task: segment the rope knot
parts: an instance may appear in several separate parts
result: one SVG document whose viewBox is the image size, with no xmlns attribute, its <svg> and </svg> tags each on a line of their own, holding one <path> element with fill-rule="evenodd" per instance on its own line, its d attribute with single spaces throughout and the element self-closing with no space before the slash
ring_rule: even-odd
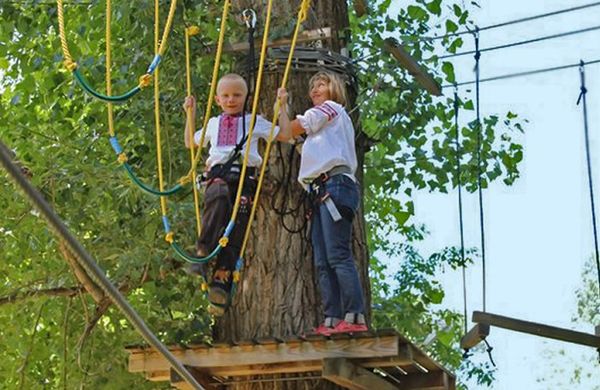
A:
<svg viewBox="0 0 600 390">
<path fill-rule="evenodd" d="M 205 282 L 203 282 L 200 286 L 201 291 L 205 292 L 208 291 L 208 284 Z"/>
<path fill-rule="evenodd" d="M 173 244 L 174 240 L 174 233 L 172 232 L 168 232 L 165 236 L 165 241 L 169 243 L 169 244 Z"/>
<path fill-rule="evenodd" d="M 152 81 L 152 75 L 147 73 L 147 74 L 142 75 L 139 79 L 139 86 L 140 88 L 144 88 L 150 85 Z"/>
<path fill-rule="evenodd" d="M 76 69 L 77 69 L 77 63 L 69 59 L 68 59 L 64 61 L 64 65 L 68 70 L 72 72 Z"/>
<path fill-rule="evenodd" d="M 240 279 L 241 281 L 241 276 L 239 271 L 234 271 L 233 276 L 233 282 L 235 283 L 239 283 Z"/>
<path fill-rule="evenodd" d="M 192 36 L 196 35 L 200 33 L 200 28 L 197 26 L 190 26 L 186 28 L 186 33 L 187 31 L 188 36 Z"/>
<path fill-rule="evenodd" d="M 219 241 L 219 245 L 222 247 L 226 247 L 229 241 L 229 238 L 224 236 L 225 237 L 220 238 Z"/>
<path fill-rule="evenodd" d="M 301 3 L 300 9 L 298 15 L 298 21 L 300 22 L 304 22 L 307 18 L 309 9 L 311 5 L 311 0 L 303 0 L 302 5 Z"/>
<path fill-rule="evenodd" d="M 127 162 L 128 160 L 128 159 L 125 153 L 120 153 L 117 159 L 120 164 L 123 164 Z"/>
<path fill-rule="evenodd" d="M 180 178 L 178 182 L 182 185 L 182 186 L 187 184 L 187 183 L 191 182 L 190 174 Z"/>
</svg>

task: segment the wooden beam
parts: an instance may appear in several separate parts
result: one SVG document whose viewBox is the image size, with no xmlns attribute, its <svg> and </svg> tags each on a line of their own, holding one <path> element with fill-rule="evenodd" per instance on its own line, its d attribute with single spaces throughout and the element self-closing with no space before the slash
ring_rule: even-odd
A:
<svg viewBox="0 0 600 390">
<path fill-rule="evenodd" d="M 332 358 L 323 360 L 323 366 L 322 377 L 327 380 L 343 387 L 354 390 L 393 390 L 398 388 L 380 376 L 356 365 L 344 358 Z"/>
<path fill-rule="evenodd" d="M 595 332 L 596 336 L 600 336 L 600 325 L 597 325 L 595 328 Z"/>
<path fill-rule="evenodd" d="M 209 375 L 193 367 L 186 367 L 199 384 L 206 390 L 215 390 L 216 388 L 211 383 L 211 379 Z M 175 387 L 182 390 L 193 390 L 193 387 L 186 382 L 176 371 L 171 368 L 170 371 L 170 379 L 171 385 Z"/>
<path fill-rule="evenodd" d="M 444 390 L 455 389 L 454 380 L 446 373 L 442 371 L 438 371 L 436 372 L 411 374 L 404 377 L 401 376 L 397 378 L 400 381 L 402 390 Z"/>
<path fill-rule="evenodd" d="M 494 326 L 515 331 L 572 343 L 589 346 L 596 348 L 600 348 L 600 336 L 541 324 L 511 318 L 484 312 L 475 311 L 472 318 L 473 322 Z"/>
<path fill-rule="evenodd" d="M 354 8 L 355 12 L 358 17 L 362 17 L 364 15 L 368 12 L 368 0 L 354 0 L 353 3 Z"/>
<path fill-rule="evenodd" d="M 199 368 L 208 368 L 212 369 L 228 367 L 265 365 L 287 363 L 300 363 L 337 357 L 354 358 L 376 358 L 398 356 L 399 352 L 399 335 L 373 338 L 337 340 L 325 340 L 309 342 L 293 342 L 262 345 L 243 345 L 208 349 L 200 347 L 184 350 L 180 348 L 173 348 L 172 352 L 183 364 Z M 168 362 L 153 350 L 129 350 L 129 372 L 145 372 L 164 371 L 169 369 Z"/>
<path fill-rule="evenodd" d="M 435 79 L 410 56 L 399 42 L 394 38 L 386 38 L 384 41 L 384 48 L 399 62 L 401 66 L 409 72 L 422 87 L 432 95 L 439 96 L 442 94 L 440 86 Z"/>
<path fill-rule="evenodd" d="M 486 324 L 476 324 L 470 331 L 461 338 L 460 345 L 462 349 L 471 349 L 485 339 L 489 334 L 490 330 L 490 326 Z"/>
<path fill-rule="evenodd" d="M 315 30 L 308 30 L 300 32 L 297 39 L 297 43 L 315 41 L 323 39 L 330 39 L 332 36 L 330 27 L 325 27 Z M 232 52 L 249 51 L 249 45 L 247 41 L 245 42 L 239 42 L 231 44 L 225 44 L 223 48 L 224 52 Z M 291 44 L 291 39 L 283 38 L 272 41 L 268 41 L 267 47 L 273 47 L 286 46 Z M 256 39 L 255 44 L 256 47 L 260 47 L 262 43 L 261 39 Z M 216 49 L 214 46 L 212 50 Z"/>
</svg>

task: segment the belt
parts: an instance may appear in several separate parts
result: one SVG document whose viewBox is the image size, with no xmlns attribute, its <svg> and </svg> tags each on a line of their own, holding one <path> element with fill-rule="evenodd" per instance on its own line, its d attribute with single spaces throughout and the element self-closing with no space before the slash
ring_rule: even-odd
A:
<svg viewBox="0 0 600 390">
<path fill-rule="evenodd" d="M 345 165 L 338 165 L 326 172 L 321 174 L 315 178 L 307 178 L 303 180 L 306 184 L 317 187 L 325 182 L 331 177 L 341 174 L 354 174 L 351 168 Z"/>
<path fill-rule="evenodd" d="M 215 174 L 227 175 L 228 174 L 240 174 L 242 170 L 242 165 L 236 164 L 232 164 L 226 171 L 224 164 L 215 164 L 210 170 L 209 176 L 213 176 Z M 246 176 L 252 176 L 256 177 L 258 171 L 257 167 L 246 167 Z"/>
<path fill-rule="evenodd" d="M 343 165 L 339 165 L 334 167 L 328 171 L 319 175 L 318 177 L 311 180 L 310 183 L 310 192 L 312 193 L 317 204 L 320 203 L 325 205 L 334 222 L 336 222 L 342 219 L 341 215 L 335 204 L 327 191 L 324 191 L 323 184 L 331 177 L 341 174 L 353 174 L 352 170 L 347 166 Z"/>
</svg>

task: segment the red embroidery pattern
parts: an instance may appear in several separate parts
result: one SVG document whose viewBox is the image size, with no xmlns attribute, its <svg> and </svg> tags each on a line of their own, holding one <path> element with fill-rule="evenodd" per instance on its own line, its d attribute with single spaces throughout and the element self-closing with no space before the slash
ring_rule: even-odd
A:
<svg viewBox="0 0 600 390">
<path fill-rule="evenodd" d="M 333 120 L 338 114 L 336 110 L 333 107 L 326 103 L 324 103 L 318 106 L 315 106 L 315 108 L 327 116 L 329 121 Z"/>
<path fill-rule="evenodd" d="M 237 142 L 238 124 L 239 116 L 234 116 L 226 114 L 221 114 L 219 121 L 219 125 L 217 145 L 220 146 L 235 146 Z"/>
</svg>

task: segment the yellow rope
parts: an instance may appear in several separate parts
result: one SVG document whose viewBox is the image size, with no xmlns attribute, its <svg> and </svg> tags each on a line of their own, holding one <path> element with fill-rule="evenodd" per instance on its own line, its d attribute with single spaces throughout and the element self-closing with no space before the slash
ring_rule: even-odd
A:
<svg viewBox="0 0 600 390">
<path fill-rule="evenodd" d="M 201 156 L 207 128 L 208 121 L 209 121 L 218 78 L 218 74 L 221 58 L 227 19 L 230 5 L 230 0 L 225 0 L 222 16 L 221 18 L 220 33 L 218 40 L 216 57 L 213 69 L 211 85 L 203 122 L 200 140 L 198 147 L 197 153 L 190 169 L 186 177 L 187 180 L 191 180 L 192 173 L 195 172 Z"/>
<path fill-rule="evenodd" d="M 245 233 L 244 238 L 239 256 L 242 259 L 246 248 L 250 233 L 253 219 L 255 215 L 257 207 L 268 160 L 273 139 L 273 135 L 280 109 L 280 102 L 277 98 L 274 110 L 272 123 L 266 148 L 264 155 L 259 178 L 247 227 Z M 306 20 L 311 1 L 312 0 L 303 0 L 298 13 L 298 18 L 291 45 L 283 77 L 281 84 L 281 88 L 285 88 L 288 80 L 294 53 L 300 28 L 302 22 Z"/>
<path fill-rule="evenodd" d="M 193 91 L 192 90 L 191 69 L 190 60 L 190 37 L 199 33 L 200 31 L 197 26 L 192 26 L 185 29 L 186 70 L 187 96 L 192 96 Z M 192 110 L 196 110 L 196 107 L 186 107 L 186 114 L 188 127 L 186 130 L 186 137 L 191 137 L 190 143 L 190 152 L 191 164 L 193 164 L 195 157 L 195 148 L 193 142 L 193 138 L 195 127 L 195 121 L 191 118 L 196 118 L 192 114 Z M 196 181 L 196 172 L 194 168 L 192 172 L 192 182 L 196 219 L 196 224 L 198 237 L 201 233 L 201 217 L 198 190 L 197 186 L 195 185 Z"/>
<path fill-rule="evenodd" d="M 157 160 L 157 164 L 159 183 L 159 190 L 162 192 L 164 188 L 162 154 L 160 122 L 159 83 L 159 69 L 157 68 L 154 73 L 154 111 L 155 117 L 156 139 Z M 158 53 L 159 47 L 159 26 L 160 22 L 159 15 L 159 0 L 155 0 L 155 15 L 154 38 L 154 47 L 155 53 Z M 162 215 L 167 216 L 167 200 L 165 196 L 161 196 L 160 200 Z M 172 4 L 176 1 L 173 0 Z"/>
<path fill-rule="evenodd" d="M 67 41 L 65 33 L 64 22 L 64 9 L 62 0 L 57 0 L 57 5 L 59 28 L 59 33 L 61 44 L 64 60 L 64 65 L 69 71 L 73 71 L 78 65 L 74 62 L 69 50 Z"/>
<path fill-rule="evenodd" d="M 106 50 L 106 90 L 107 96 L 112 96 L 111 65 L 111 13 L 112 15 L 111 6 L 111 0 L 106 0 L 106 26 L 105 30 Z M 114 126 L 113 107 L 112 103 L 108 102 L 107 105 L 107 112 L 108 118 L 109 134 L 111 137 L 115 136 Z M 122 163 L 126 162 L 126 157 L 124 155 L 123 157 L 119 156 L 119 162 Z M 125 159 L 125 161 L 121 160 Z"/>
<path fill-rule="evenodd" d="M 266 51 L 268 43 L 268 35 L 270 27 L 270 23 L 273 0 L 268 0 L 267 13 L 264 30 L 259 65 L 259 69 L 256 81 L 254 98 L 249 130 L 244 155 L 236 197 L 230 220 L 231 222 L 235 222 L 239 209 L 243 186 L 245 179 L 247 166 L 255 123 L 261 86 L 263 72 L 266 55 Z"/>
</svg>

